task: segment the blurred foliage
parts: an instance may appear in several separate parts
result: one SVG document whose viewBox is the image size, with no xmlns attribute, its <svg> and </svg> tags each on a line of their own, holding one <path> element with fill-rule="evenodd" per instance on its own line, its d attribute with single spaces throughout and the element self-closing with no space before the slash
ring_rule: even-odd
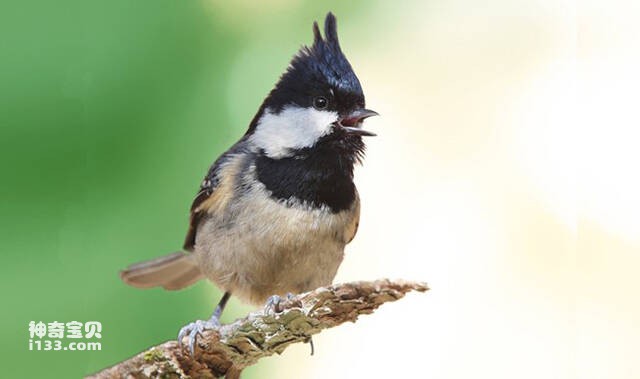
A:
<svg viewBox="0 0 640 379">
<path fill-rule="evenodd" d="M 263 3 L 165 0 L 147 1 L 115 1 L 101 2 L 4 2 L 0 7 L 0 140 L 2 180 L 0 205 L 3 260 L 0 282 L 3 292 L 2 353 L 4 377 L 77 377 L 100 369 L 165 340 L 174 338 L 179 327 L 194 319 L 208 317 L 220 293 L 212 285 L 202 282 L 184 291 L 138 290 L 122 285 L 116 272 L 126 265 L 179 249 L 186 230 L 189 204 L 209 164 L 242 134 L 258 105 L 300 45 L 311 41 L 311 21 L 323 18 L 328 9 L 340 14 L 354 13 L 357 4 L 276 1 Z M 28 321 L 101 321 L 104 326 L 101 352 L 28 351 Z M 224 318 L 230 319 L 247 310 L 234 301 Z M 265 56 L 242 56 L 250 45 Z"/>
</svg>

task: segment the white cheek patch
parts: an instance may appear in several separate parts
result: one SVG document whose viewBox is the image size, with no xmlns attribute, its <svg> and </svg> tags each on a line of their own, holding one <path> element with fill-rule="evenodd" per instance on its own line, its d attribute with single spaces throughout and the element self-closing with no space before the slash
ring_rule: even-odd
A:
<svg viewBox="0 0 640 379">
<path fill-rule="evenodd" d="M 253 144 L 259 148 L 263 149 L 268 156 L 274 158 L 280 158 L 287 155 L 289 149 L 298 149 L 313 146 L 319 138 L 331 132 L 332 124 L 339 118 L 336 112 L 317 110 L 313 108 L 303 108 L 295 106 L 287 106 L 278 114 L 273 113 L 270 109 L 266 109 L 250 139 Z"/>
</svg>

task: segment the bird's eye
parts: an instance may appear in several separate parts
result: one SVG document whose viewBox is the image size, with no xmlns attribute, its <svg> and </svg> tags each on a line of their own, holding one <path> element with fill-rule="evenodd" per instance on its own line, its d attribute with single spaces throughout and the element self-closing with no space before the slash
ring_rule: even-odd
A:
<svg viewBox="0 0 640 379">
<path fill-rule="evenodd" d="M 317 96 L 319 97 L 315 97 L 313 101 L 313 106 L 317 109 L 326 109 L 328 105 L 328 99 L 322 96 Z"/>
</svg>

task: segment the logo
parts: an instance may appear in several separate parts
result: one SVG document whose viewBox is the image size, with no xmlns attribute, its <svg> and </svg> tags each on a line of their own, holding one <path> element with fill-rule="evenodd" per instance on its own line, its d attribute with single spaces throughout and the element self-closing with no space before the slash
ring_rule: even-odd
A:
<svg viewBox="0 0 640 379">
<path fill-rule="evenodd" d="M 29 351 L 101 351 L 101 342 L 95 340 L 102 339 L 102 326 L 101 322 L 95 321 L 88 321 L 84 323 L 76 321 L 71 321 L 66 323 L 55 321 L 46 323 L 41 321 L 30 321 L 28 326 L 29 336 Z"/>
</svg>

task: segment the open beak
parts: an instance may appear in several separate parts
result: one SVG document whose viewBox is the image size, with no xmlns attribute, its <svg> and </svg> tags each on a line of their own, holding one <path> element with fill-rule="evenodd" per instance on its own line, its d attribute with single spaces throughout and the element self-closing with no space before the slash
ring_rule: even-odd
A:
<svg viewBox="0 0 640 379">
<path fill-rule="evenodd" d="M 367 136 L 376 136 L 376 134 L 372 132 L 362 129 L 362 121 L 366 118 L 379 115 L 377 112 L 370 110 L 362 108 L 363 109 L 358 109 L 345 116 L 341 117 L 338 121 L 339 126 L 341 126 L 343 130 L 352 135 Z"/>
</svg>

